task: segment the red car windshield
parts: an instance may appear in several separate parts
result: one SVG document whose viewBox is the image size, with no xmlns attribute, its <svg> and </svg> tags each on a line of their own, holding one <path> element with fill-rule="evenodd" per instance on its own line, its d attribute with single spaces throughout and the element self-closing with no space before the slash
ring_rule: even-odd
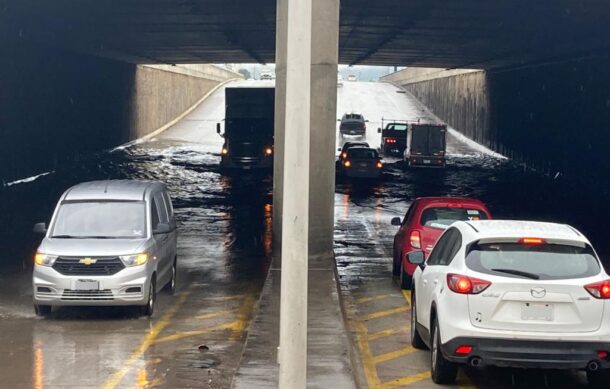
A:
<svg viewBox="0 0 610 389">
<path fill-rule="evenodd" d="M 434 207 L 423 210 L 420 222 L 421 226 L 445 229 L 454 222 L 459 221 L 487 220 L 489 217 L 484 211 L 471 207 L 457 208 L 459 207 Z"/>
</svg>

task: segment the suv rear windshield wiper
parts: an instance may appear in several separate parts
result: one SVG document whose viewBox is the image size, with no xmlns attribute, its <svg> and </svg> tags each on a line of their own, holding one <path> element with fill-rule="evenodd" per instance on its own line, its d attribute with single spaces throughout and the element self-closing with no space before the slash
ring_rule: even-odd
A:
<svg viewBox="0 0 610 389">
<path fill-rule="evenodd" d="M 499 269 L 495 268 L 490 270 L 492 270 L 492 271 L 510 274 L 524 277 L 537 280 L 541 277 L 537 274 L 527 272 L 513 269 Z"/>
<path fill-rule="evenodd" d="M 54 235 L 50 237 L 52 238 L 69 239 L 116 239 L 115 237 L 103 236 L 83 236 L 63 235 Z"/>
<path fill-rule="evenodd" d="M 54 235 L 50 237 L 52 238 L 67 239 L 77 239 L 81 237 L 69 235 Z"/>
</svg>

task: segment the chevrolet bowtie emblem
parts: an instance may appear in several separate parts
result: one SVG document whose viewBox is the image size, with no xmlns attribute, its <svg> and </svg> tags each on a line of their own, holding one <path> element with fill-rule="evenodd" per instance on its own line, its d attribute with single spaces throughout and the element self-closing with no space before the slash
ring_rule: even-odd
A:
<svg viewBox="0 0 610 389">
<path fill-rule="evenodd" d="M 79 263 L 89 266 L 88 265 L 94 264 L 98 261 L 96 259 L 88 258 L 84 258 L 79 261 Z"/>
</svg>

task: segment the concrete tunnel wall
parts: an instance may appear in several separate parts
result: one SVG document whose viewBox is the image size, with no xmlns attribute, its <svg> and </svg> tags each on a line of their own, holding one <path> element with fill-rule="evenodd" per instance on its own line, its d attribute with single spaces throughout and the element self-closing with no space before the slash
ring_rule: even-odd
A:
<svg viewBox="0 0 610 389">
<path fill-rule="evenodd" d="M 551 173 L 560 172 L 580 175 L 586 178 L 600 177 L 610 173 L 610 59 L 596 58 L 504 71 L 491 72 L 472 70 L 446 71 L 439 69 L 425 69 L 409 68 L 387 76 L 383 80 L 401 86 L 413 94 L 432 110 L 437 116 L 470 138 L 516 160 Z"/>
<path fill-rule="evenodd" d="M 80 155 L 116 146 L 151 133 L 175 119 L 223 81 L 242 77 L 237 73 L 211 65 L 149 66 L 124 63 L 48 47 L 22 45 L 0 48 L 0 150 L 0 181 L 5 183 L 55 169 L 63 163 L 68 163 Z"/>
</svg>

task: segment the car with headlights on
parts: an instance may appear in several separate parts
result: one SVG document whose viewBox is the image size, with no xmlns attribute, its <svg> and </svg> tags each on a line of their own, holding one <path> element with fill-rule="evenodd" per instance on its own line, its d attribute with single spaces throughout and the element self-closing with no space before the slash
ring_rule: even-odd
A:
<svg viewBox="0 0 610 389">
<path fill-rule="evenodd" d="M 590 242 L 581 232 L 568 225 L 526 221 L 483 220 L 456 222 L 447 229 L 439 239 L 426 262 L 422 251 L 411 252 L 407 259 L 416 266 L 411 293 L 411 341 L 413 348 L 431 348 L 431 377 L 436 384 L 454 383 L 459 365 L 549 369 L 585 370 L 591 385 L 606 388 L 610 379 L 610 280 Z"/>
<path fill-rule="evenodd" d="M 346 177 L 357 178 L 379 178 L 382 172 L 383 164 L 377 150 L 372 148 L 355 146 L 347 149 L 346 155 L 339 163 L 340 172 Z"/>
<path fill-rule="evenodd" d="M 165 287 L 171 292 L 175 291 L 177 267 L 177 231 L 172 202 L 164 184 L 156 182 L 125 180 L 110 180 L 82 183 L 68 189 L 60 198 L 48 227 L 42 222 L 34 226 L 34 230 L 45 235 L 35 255 L 33 277 L 33 297 L 36 313 L 42 317 L 50 314 L 53 306 L 114 306 L 123 305 L 138 306 L 145 315 L 151 316 L 154 311 L 157 291 Z"/>
</svg>

